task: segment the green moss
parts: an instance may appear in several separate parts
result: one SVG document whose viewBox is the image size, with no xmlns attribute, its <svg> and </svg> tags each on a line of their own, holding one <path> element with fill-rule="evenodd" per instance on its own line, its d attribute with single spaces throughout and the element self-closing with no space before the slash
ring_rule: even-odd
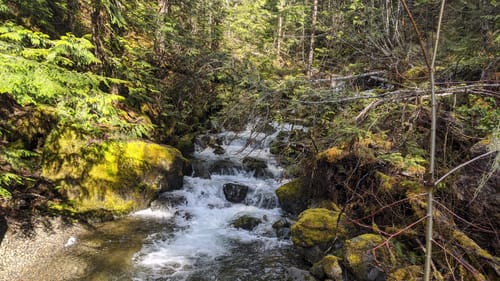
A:
<svg viewBox="0 0 500 281">
<path fill-rule="evenodd" d="M 422 192 L 424 191 L 424 187 L 421 182 L 410 180 L 401 180 L 398 185 L 403 189 L 407 191 L 408 192 L 417 193 Z"/>
<path fill-rule="evenodd" d="M 137 140 L 131 141 L 118 141 L 96 142 L 78 134 L 71 130 L 66 131 L 53 137 L 54 139 L 45 147 L 43 169 L 43 176 L 62 186 L 69 198 L 75 202 L 75 207 L 79 212 L 102 209 L 109 210 L 116 214 L 123 214 L 139 208 L 145 207 L 158 191 L 167 174 L 172 173 L 176 176 L 182 176 L 182 167 L 185 161 L 180 152 L 175 148 Z"/>
<path fill-rule="evenodd" d="M 309 271 L 319 280 L 329 280 L 338 281 L 342 280 L 342 269 L 340 265 L 340 260 L 337 256 L 331 255 L 324 256 L 320 261 L 313 264 Z"/>
<path fill-rule="evenodd" d="M 341 211 L 337 204 L 336 205 L 333 201 L 327 200 L 322 200 L 316 205 L 315 206 L 315 207 L 320 208 L 324 208 L 332 211 L 339 212 Z"/>
<path fill-rule="evenodd" d="M 338 223 L 339 216 L 338 212 L 329 210 L 324 208 L 317 208 L 313 209 L 308 209 L 300 214 L 297 222 L 291 227 L 292 235 L 292 241 L 296 246 L 305 247 L 311 247 L 317 244 L 323 245 L 332 241 L 339 236 L 344 236 L 346 233 L 345 229 L 342 227 L 343 223 Z M 343 215 L 340 219 L 343 220 Z"/>
<path fill-rule="evenodd" d="M 322 263 L 323 271 L 327 277 L 333 280 L 342 280 L 342 268 L 340 267 L 339 258 L 335 256 L 331 255 L 326 255 L 321 262 Z"/>
<path fill-rule="evenodd" d="M 423 269 L 419 266 L 414 265 L 398 269 L 390 273 L 387 279 L 387 281 L 417 281 L 422 279 L 423 275 Z"/>
<path fill-rule="evenodd" d="M 374 257 L 372 252 L 373 248 L 379 245 L 385 241 L 380 235 L 372 234 L 364 234 L 351 239 L 346 241 L 345 250 L 345 258 L 349 266 L 353 271 L 354 274 L 360 279 L 364 280 L 370 269 L 373 265 L 374 261 Z M 388 260 L 387 251 L 384 247 L 377 249 L 377 259 L 381 262 Z"/>
<path fill-rule="evenodd" d="M 303 195 L 304 190 L 303 185 L 303 181 L 300 179 L 295 179 L 279 187 L 276 191 L 278 198 L 284 198 L 282 199 L 289 198 L 295 198 L 302 197 Z"/>
<path fill-rule="evenodd" d="M 497 262 L 496 263 L 500 262 L 500 258 L 492 256 L 489 252 L 482 248 L 473 240 L 464 233 L 460 231 L 455 229 L 452 233 L 452 237 L 465 249 L 470 252 L 484 259 L 492 261 L 493 263 Z"/>
<path fill-rule="evenodd" d="M 396 177 L 390 176 L 379 171 L 375 171 L 375 176 L 379 183 L 380 188 L 381 188 L 386 191 L 391 191 L 395 185 L 397 181 Z"/>
<path fill-rule="evenodd" d="M 318 154 L 318 159 L 325 159 L 327 162 L 332 163 L 333 163 L 343 158 L 347 154 L 342 147 L 334 146 L 336 147 L 332 147 Z"/>
</svg>

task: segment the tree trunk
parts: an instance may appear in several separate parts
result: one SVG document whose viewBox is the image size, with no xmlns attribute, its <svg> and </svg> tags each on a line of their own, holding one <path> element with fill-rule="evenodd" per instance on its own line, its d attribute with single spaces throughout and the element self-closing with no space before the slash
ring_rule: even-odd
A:
<svg viewBox="0 0 500 281">
<path fill-rule="evenodd" d="M 278 14 L 279 12 L 278 19 L 278 26 L 277 35 L 276 54 L 276 59 L 277 65 L 281 65 L 281 46 L 283 38 L 283 11 L 285 4 L 285 0 L 280 0 L 279 4 L 279 8 Z"/>
<path fill-rule="evenodd" d="M 307 73 L 308 77 L 312 77 L 313 71 L 314 52 L 315 36 L 316 24 L 317 20 L 318 4 L 318 0 L 314 0 L 313 2 L 313 6 L 311 18 L 311 27 L 310 42 L 308 59 L 307 68 Z"/>
<path fill-rule="evenodd" d="M 106 32 L 105 27 L 102 2 L 101 0 L 93 0 L 92 3 L 91 21 L 92 25 L 91 29 L 92 31 L 92 38 L 95 48 L 95 56 L 101 61 L 103 66 L 105 66 L 107 61 L 106 50 L 103 42 L 103 38 Z"/>
<path fill-rule="evenodd" d="M 165 22 L 165 18 L 169 13 L 169 8 L 170 8 L 168 0 L 158 0 L 158 7 L 159 7 L 157 16 L 156 25 L 156 32 L 154 46 L 155 55 L 160 59 L 159 62 L 163 56 L 165 52 L 165 37 L 163 31 L 162 33 L 162 28 Z"/>
</svg>

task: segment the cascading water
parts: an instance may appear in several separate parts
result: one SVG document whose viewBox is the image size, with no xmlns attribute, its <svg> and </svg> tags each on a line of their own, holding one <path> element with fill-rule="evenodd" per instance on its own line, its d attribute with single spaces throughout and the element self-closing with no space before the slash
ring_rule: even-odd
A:
<svg viewBox="0 0 500 281">
<path fill-rule="evenodd" d="M 290 252 L 291 241 L 277 237 L 273 224 L 281 219 L 282 215 L 274 190 L 281 185 L 282 170 L 269 152 L 269 145 L 277 133 L 267 136 L 261 133 L 255 134 L 249 130 L 238 134 L 229 132 L 202 138 L 194 154 L 196 164 L 193 177 L 185 177 L 184 189 L 163 194 L 149 209 L 134 214 L 147 220 L 161 220 L 174 225 L 174 231 L 152 233 L 146 239 L 140 251 L 134 255 L 134 267 L 133 280 L 286 280 L 287 268 L 298 265 L 296 259 Z M 229 198 L 225 185 L 235 186 L 238 199 Z"/>
</svg>

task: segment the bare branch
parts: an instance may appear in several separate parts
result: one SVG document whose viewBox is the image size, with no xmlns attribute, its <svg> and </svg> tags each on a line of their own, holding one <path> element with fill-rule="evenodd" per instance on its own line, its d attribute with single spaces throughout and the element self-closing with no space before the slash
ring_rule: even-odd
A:
<svg viewBox="0 0 500 281">
<path fill-rule="evenodd" d="M 434 185 L 437 186 L 437 185 L 451 174 L 461 168 L 489 155 L 494 153 L 498 152 L 498 150 L 494 150 L 480 155 L 472 159 L 457 166 L 448 172 L 443 176 L 434 182 Z"/>
<path fill-rule="evenodd" d="M 425 46 L 423 37 L 420 31 L 406 2 L 406 0 L 401 0 L 402 3 L 405 10 L 409 17 L 416 34 L 418 39 L 419 43 L 424 59 L 425 62 L 429 71 L 431 70 L 431 62 L 428 56 Z"/>
<path fill-rule="evenodd" d="M 414 89 L 402 89 L 383 93 L 376 95 L 364 94 L 332 100 L 314 101 L 299 101 L 300 103 L 307 104 L 331 104 L 340 103 L 364 99 L 384 99 L 384 101 L 392 101 L 404 99 L 409 99 L 419 97 L 425 97 L 430 96 L 428 90 Z M 480 88 L 495 87 L 500 87 L 500 83 L 496 84 L 479 83 L 475 84 L 453 87 L 436 90 L 436 94 L 440 96 L 462 93 L 466 93 L 500 98 L 500 93 L 486 90 Z"/>
<path fill-rule="evenodd" d="M 324 79 L 316 79 L 310 81 L 312 82 L 319 82 L 332 81 L 336 81 L 351 80 L 357 78 L 372 76 L 385 74 L 385 71 L 375 71 L 371 72 L 365 73 L 355 75 L 341 76 Z"/>
</svg>

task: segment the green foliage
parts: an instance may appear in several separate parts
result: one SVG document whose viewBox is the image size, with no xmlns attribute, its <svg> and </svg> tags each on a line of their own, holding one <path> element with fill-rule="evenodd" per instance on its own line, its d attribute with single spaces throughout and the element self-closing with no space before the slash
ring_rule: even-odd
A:
<svg viewBox="0 0 500 281">
<path fill-rule="evenodd" d="M 5 173 L 0 173 L 0 199 L 9 199 L 13 198 L 11 192 L 7 189 L 11 186 L 16 184 L 20 184 L 23 182 L 23 178 L 13 173 L 3 172 Z"/>
<path fill-rule="evenodd" d="M 61 40 L 56 40 L 54 46 L 49 49 L 47 57 L 46 56 L 47 61 L 64 67 L 82 69 L 86 66 L 101 63 L 95 56 L 92 52 L 92 50 L 94 47 L 92 43 L 88 40 L 84 38 L 78 38 L 72 34 L 69 33 L 65 36 L 61 36 Z"/>
<path fill-rule="evenodd" d="M 467 135 L 477 135 L 479 132 L 480 136 L 488 135 L 497 130 L 500 125 L 500 109 L 496 100 L 492 97 L 483 98 L 483 97 L 472 95 L 467 96 L 467 102 L 457 108 L 458 117 Z"/>
<path fill-rule="evenodd" d="M 5 14 L 9 12 L 9 9 L 7 5 L 5 4 L 4 0 L 0 0 L 0 15 L 1 15 Z"/>
<path fill-rule="evenodd" d="M 38 153 L 20 148 L 4 148 L 0 150 L 0 159 L 11 165 L 14 170 L 19 170 L 25 168 L 29 169 L 31 164 L 30 160 L 38 157 L 39 155 Z"/>
<path fill-rule="evenodd" d="M 43 33 L 37 31 L 33 31 L 25 28 L 21 26 L 16 25 L 8 21 L 6 24 L 0 26 L 0 40 L 14 43 L 23 47 L 37 47 L 44 48 L 52 46 L 53 42 L 49 40 L 49 36 Z"/>
<path fill-rule="evenodd" d="M 24 29 L 9 25 L 3 29 L 9 31 L 1 33 L 0 40 L 5 39 L 12 43 L 16 47 L 3 49 L 3 53 L 0 53 L 0 94 L 11 94 L 20 105 L 47 105 L 53 107 L 60 125 L 72 127 L 85 132 L 99 135 L 106 134 L 111 137 L 118 137 L 122 135 L 140 136 L 147 135 L 152 125 L 144 120 L 128 121 L 126 112 L 115 105 L 124 100 L 122 96 L 111 94 L 103 90 L 118 85 L 126 85 L 125 80 L 113 79 L 86 72 L 71 71 L 53 64 L 62 65 L 66 67 L 80 69 L 98 61 L 91 52 L 92 44 L 86 39 L 76 37 L 70 34 L 63 36 L 60 40 L 50 41 L 50 44 L 38 44 L 38 46 L 50 45 L 50 49 L 23 49 L 25 42 L 29 40 L 30 45 L 34 45 L 33 36 L 47 40 L 45 36 L 28 32 Z M 13 49 L 18 49 L 22 52 L 8 52 Z"/>
</svg>

